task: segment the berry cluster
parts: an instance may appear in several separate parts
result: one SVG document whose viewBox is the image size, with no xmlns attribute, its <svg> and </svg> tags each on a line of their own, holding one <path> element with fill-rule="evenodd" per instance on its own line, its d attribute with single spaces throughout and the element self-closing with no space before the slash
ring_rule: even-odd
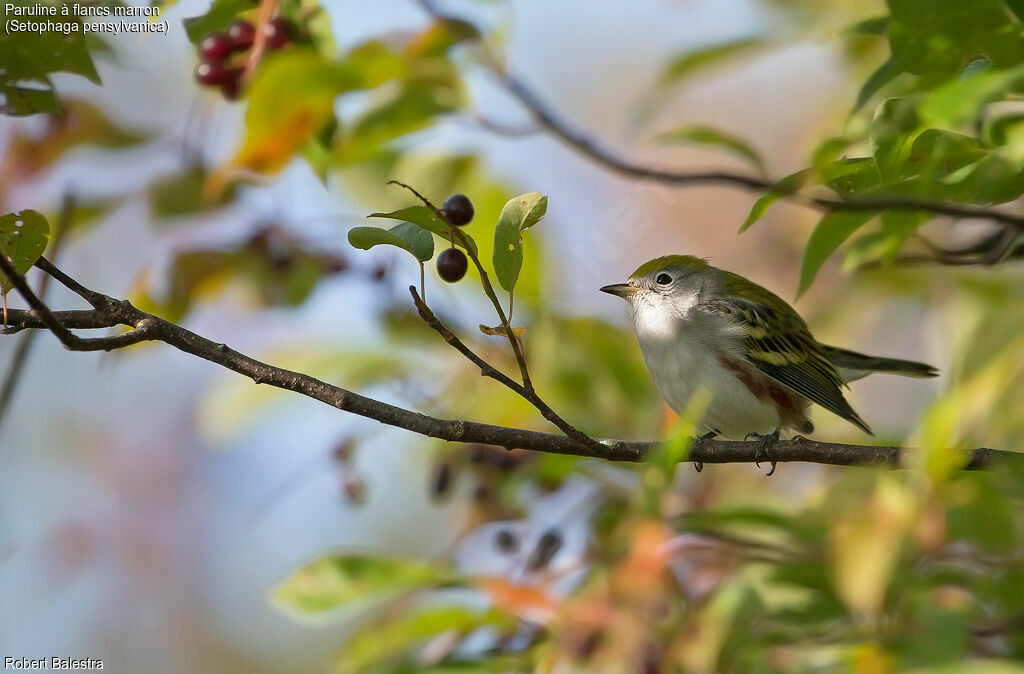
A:
<svg viewBox="0 0 1024 674">
<path fill-rule="evenodd" d="M 438 256 L 436 265 L 439 276 L 447 282 L 452 283 L 457 282 L 464 277 L 468 267 L 468 262 L 465 253 L 454 246 L 445 250 Z M 471 201 L 463 194 L 453 194 L 446 199 L 441 210 L 447 222 L 452 225 L 461 227 L 469 223 L 474 215 L 474 208 Z"/>
<path fill-rule="evenodd" d="M 241 80 L 244 70 L 244 56 L 238 57 L 250 49 L 255 41 L 256 31 L 251 23 L 243 19 L 236 19 L 226 31 L 213 33 L 202 40 L 199 46 L 200 61 L 195 71 L 196 80 L 202 85 L 219 87 L 223 95 L 230 100 L 238 99 L 241 89 Z M 291 24 L 281 17 L 274 17 L 264 27 L 265 44 L 268 49 L 279 49 L 287 46 L 292 42 L 293 30 Z"/>
</svg>

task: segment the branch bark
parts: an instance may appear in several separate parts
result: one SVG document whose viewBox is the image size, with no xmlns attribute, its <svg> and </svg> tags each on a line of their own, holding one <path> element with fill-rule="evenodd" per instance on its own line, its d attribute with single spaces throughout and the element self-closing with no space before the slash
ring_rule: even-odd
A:
<svg viewBox="0 0 1024 674">
<path fill-rule="evenodd" d="M 9 318 L 14 328 L 45 328 L 54 333 L 66 348 L 73 351 L 112 350 L 143 341 L 159 341 L 249 378 L 256 382 L 291 391 L 345 411 L 421 435 L 453 442 L 470 443 L 585 457 L 592 456 L 594 451 L 586 444 L 568 436 L 463 420 L 437 418 L 392 405 L 328 383 L 312 376 L 269 365 L 137 308 L 125 300 L 119 300 L 86 288 L 41 257 L 36 266 L 88 301 L 94 310 L 82 312 L 50 312 L 4 258 L 0 255 L 0 269 L 9 276 L 32 309 L 11 311 Z M 779 462 L 808 462 L 832 465 L 878 465 L 899 467 L 910 450 L 901 447 L 839 444 L 800 438 L 776 441 L 769 449 L 772 460 Z M 708 464 L 755 462 L 761 442 L 757 441 L 705 440 L 695 444 L 687 460 Z M 657 442 L 598 439 L 607 461 L 641 462 L 663 447 Z M 1024 462 L 1023 453 L 986 448 L 957 450 L 963 457 L 965 470 L 983 469 L 999 462 Z M 71 333 L 69 329 L 87 326 L 105 327 L 125 325 L 135 329 L 114 337 L 85 339 Z"/>
</svg>

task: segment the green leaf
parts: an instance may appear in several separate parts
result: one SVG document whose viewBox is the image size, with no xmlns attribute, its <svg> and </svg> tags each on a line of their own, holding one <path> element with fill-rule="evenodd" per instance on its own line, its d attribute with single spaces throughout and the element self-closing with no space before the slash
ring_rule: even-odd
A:
<svg viewBox="0 0 1024 674">
<path fill-rule="evenodd" d="M 997 68 L 1012 67 L 1024 61 L 1024 32 L 1010 20 L 1007 4 L 1000 0 L 973 0 L 967 3 L 960 0 L 887 0 L 892 18 L 889 34 L 890 48 L 894 57 L 905 63 L 905 70 L 914 74 L 927 76 L 931 82 L 959 77 L 969 63 L 983 56 Z"/>
<path fill-rule="evenodd" d="M 389 665 L 388 672 L 397 665 L 407 662 L 414 654 L 418 646 L 432 637 L 451 631 L 464 635 L 483 627 L 513 627 L 516 623 L 506 615 L 493 609 L 483 610 L 460 606 L 419 606 L 396 615 L 386 615 L 384 620 L 375 620 L 357 630 L 348 640 L 336 659 L 338 674 L 367 672 L 373 666 Z"/>
<path fill-rule="evenodd" d="M 183 22 L 188 39 L 193 43 L 197 44 L 212 33 L 225 30 L 241 12 L 252 10 L 254 6 L 251 0 L 214 0 L 207 12 L 201 16 L 186 18 Z"/>
<path fill-rule="evenodd" d="M 873 156 L 880 180 L 890 183 L 900 175 L 911 154 L 913 144 L 922 131 L 915 101 L 909 98 L 895 98 L 887 100 L 878 107 L 870 125 L 870 137 Z"/>
<path fill-rule="evenodd" d="M 876 212 L 846 211 L 828 213 L 821 219 L 812 233 L 804 254 L 797 297 L 803 294 L 810 286 L 823 264 L 839 247 L 846 240 L 863 225 L 876 215 Z"/>
<path fill-rule="evenodd" d="M 841 159 L 842 153 L 850 147 L 856 140 L 845 137 L 830 137 L 822 141 L 812 152 L 812 165 L 818 170 Z"/>
<path fill-rule="evenodd" d="M 890 56 L 868 79 L 862 86 L 856 98 L 854 106 L 850 113 L 851 116 L 861 109 L 869 100 L 896 77 L 905 71 L 901 62 L 896 56 Z"/>
<path fill-rule="evenodd" d="M 858 22 L 847 29 L 846 32 L 859 35 L 872 35 L 881 36 L 887 33 L 890 23 L 890 17 L 887 15 L 876 16 Z"/>
<path fill-rule="evenodd" d="M 392 54 L 380 49 L 342 61 L 328 61 L 313 49 L 294 47 L 266 58 L 249 90 L 249 105 L 246 115 L 246 137 L 235 159 L 235 165 L 259 172 L 274 173 L 284 167 L 294 154 L 323 129 L 333 116 L 335 98 L 343 92 L 374 87 L 399 73 Z"/>
<path fill-rule="evenodd" d="M 25 116 L 41 112 L 57 115 L 62 110 L 48 77 L 44 86 L 39 88 L 26 87 L 0 81 L 0 95 L 3 99 L 3 104 L 0 108 L 1 113 L 13 116 Z"/>
<path fill-rule="evenodd" d="M 348 236 L 350 244 L 357 248 L 367 250 L 376 245 L 393 245 L 404 249 L 411 253 L 421 262 L 429 261 L 433 256 L 434 250 L 434 243 L 432 234 L 414 223 L 408 222 L 403 222 L 387 230 L 375 227 L 357 227 L 350 230 Z"/>
<path fill-rule="evenodd" d="M 739 233 L 743 232 L 763 217 L 774 203 L 784 196 L 794 192 L 807 183 L 811 176 L 815 174 L 811 171 L 806 169 L 786 176 L 777 182 L 775 186 L 764 195 L 755 201 L 747 217 L 739 229 Z"/>
<path fill-rule="evenodd" d="M 522 233 L 537 223 L 546 213 L 548 199 L 538 191 L 514 197 L 507 202 L 501 212 L 495 231 L 493 257 L 494 270 L 500 285 L 508 292 L 513 292 L 523 262 Z"/>
<path fill-rule="evenodd" d="M 22 31 L 0 34 L 0 63 L 4 64 L 0 79 L 11 82 L 30 80 L 42 81 L 47 76 L 56 72 L 65 72 L 85 77 L 95 84 L 101 84 L 85 36 L 82 32 L 80 22 L 68 16 L 60 20 L 78 24 L 79 30 L 68 33 Z"/>
<path fill-rule="evenodd" d="M 50 227 L 45 217 L 35 210 L 25 210 L 16 214 L 10 213 L 0 216 L 0 254 L 8 260 L 19 275 L 24 275 L 31 268 L 44 252 L 50 237 Z M 12 281 L 0 271 L 0 294 L 6 295 L 14 286 Z"/>
<path fill-rule="evenodd" d="M 731 58 L 765 46 L 764 41 L 758 37 L 750 37 L 713 45 L 682 53 L 669 62 L 662 75 L 663 82 L 675 84 L 705 68 L 718 64 Z"/>
<path fill-rule="evenodd" d="M 929 125 L 954 124 L 966 121 L 972 121 L 982 114 L 985 105 L 1016 88 L 1024 77 L 1024 65 L 1004 70 L 985 70 L 961 77 L 935 89 L 926 96 L 919 106 L 919 113 L 922 121 Z"/>
<path fill-rule="evenodd" d="M 873 191 L 880 185 L 879 171 L 871 157 L 857 157 L 859 158 L 842 159 L 819 168 L 818 179 L 833 189 L 842 197 L 856 196 Z"/>
<path fill-rule="evenodd" d="M 170 218 L 208 212 L 231 201 L 237 191 L 238 183 L 231 181 L 211 198 L 204 189 L 209 174 L 204 167 L 196 165 L 187 168 L 180 173 L 161 178 L 150 185 L 147 195 L 150 207 L 154 215 L 160 218 Z"/>
<path fill-rule="evenodd" d="M 879 261 L 885 264 L 891 264 L 905 241 L 922 225 L 932 219 L 932 215 L 925 212 L 901 211 L 886 211 L 880 214 L 880 231 L 873 231 L 859 237 L 850 243 L 843 259 L 843 269 L 847 271 L 856 269 L 868 262 Z"/>
<path fill-rule="evenodd" d="M 658 136 L 657 141 L 669 143 L 695 143 L 720 147 L 746 159 L 763 172 L 764 168 L 763 160 L 755 150 L 744 140 L 734 135 L 707 126 L 695 125 L 667 132 Z"/>
<path fill-rule="evenodd" d="M 454 111 L 461 100 L 450 88 L 435 82 L 425 83 L 416 82 L 407 84 L 394 90 L 391 96 L 349 125 L 344 141 L 335 148 L 335 162 L 342 164 L 349 164 L 361 161 L 380 151 L 382 145 L 432 125 L 438 115 Z"/>
<path fill-rule="evenodd" d="M 417 589 L 450 584 L 455 576 L 448 569 L 421 561 L 403 560 L 364 554 L 336 554 L 323 557 L 294 572 L 272 591 L 271 598 L 276 605 L 297 615 L 322 613 L 358 601 L 398 596 Z"/>
<path fill-rule="evenodd" d="M 424 205 L 406 207 L 397 211 L 372 213 L 367 217 L 395 219 L 413 223 L 449 241 L 452 226 L 442 220 L 428 207 Z M 476 254 L 477 248 L 475 241 L 463 228 L 462 234 L 466 239 L 468 247 L 464 246 L 458 237 L 454 238 L 455 245 L 466 248 Z"/>
<path fill-rule="evenodd" d="M 73 24 L 79 30 L 66 33 L 46 31 L 0 31 L 0 112 L 11 115 L 30 115 L 38 112 L 59 113 L 60 108 L 50 76 L 54 73 L 63 72 L 83 76 L 96 84 L 101 84 L 80 21 L 72 17 L 59 17 L 62 22 Z"/>
</svg>

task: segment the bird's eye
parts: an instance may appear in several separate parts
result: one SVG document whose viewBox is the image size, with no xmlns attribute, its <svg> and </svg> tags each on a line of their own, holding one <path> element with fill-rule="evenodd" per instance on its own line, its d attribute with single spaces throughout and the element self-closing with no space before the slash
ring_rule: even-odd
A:
<svg viewBox="0 0 1024 674">
<path fill-rule="evenodd" d="M 655 281 L 660 285 L 667 285 L 672 282 L 672 278 L 669 274 L 661 273 L 656 277 Z"/>
</svg>

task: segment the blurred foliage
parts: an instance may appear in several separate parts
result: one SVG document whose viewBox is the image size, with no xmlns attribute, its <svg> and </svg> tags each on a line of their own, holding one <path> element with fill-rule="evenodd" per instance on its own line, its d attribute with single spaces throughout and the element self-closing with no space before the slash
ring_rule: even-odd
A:
<svg viewBox="0 0 1024 674">
<path fill-rule="evenodd" d="M 81 19 L 69 10 L 76 3 L 51 0 L 38 5 L 57 8 L 57 12 L 51 21 L 65 27 L 63 32 L 55 32 L 9 28 L 9 22 L 14 21 L 20 23 L 46 21 L 48 17 L 30 16 L 19 16 L 16 10 L 24 8 L 12 3 L 5 3 L 3 19 L 6 28 L 0 37 L 0 113 L 18 116 L 46 113 L 57 114 L 62 110 L 51 77 L 57 73 L 69 73 L 84 77 L 99 85 L 100 79 L 93 60 L 89 40 L 84 33 Z"/>
<path fill-rule="evenodd" d="M 958 470 L 967 446 L 1019 447 L 1024 438 L 1024 340 L 1024 282 L 1019 269 L 944 269 L 929 279 L 931 296 L 899 266 L 910 259 L 989 266 L 1019 257 L 1021 234 L 998 226 L 960 250 L 941 241 L 943 220 L 922 211 L 834 212 L 823 215 L 808 239 L 799 279 L 802 293 L 838 251 L 848 270 L 865 270 L 856 290 L 840 290 L 825 311 L 849 329 L 885 329 L 880 297 L 916 294 L 950 303 L 948 325 L 933 327 L 957 354 L 944 391 L 906 440 L 920 447 L 903 471 L 848 469 L 813 473 L 811 487 L 795 478 L 772 490 L 753 472 L 711 468 L 697 477 L 683 464 L 687 443 L 655 393 L 632 335 L 622 327 L 560 310 L 541 291 L 569 251 L 549 249 L 542 233 L 548 197 L 500 184 L 471 149 L 448 155 L 424 150 L 418 140 L 452 115 L 467 112 L 466 77 L 492 42 L 463 20 L 437 19 L 418 29 L 339 44 L 330 30 L 329 2 L 281 0 L 279 12 L 297 27 L 295 44 L 262 57 L 243 91 L 244 130 L 234 154 L 216 163 L 193 153 L 141 191 L 82 203 L 75 217 L 96 219 L 133 196 L 144 196 L 165 235 L 225 214 L 259 178 L 303 162 L 322 182 L 345 193 L 389 227 L 346 227 L 352 247 L 396 246 L 425 264 L 454 237 L 442 214 L 387 181 L 407 182 L 436 204 L 454 191 L 471 196 L 478 215 L 453 243 L 473 252 L 515 302 L 517 328 L 537 389 L 566 419 L 595 436 L 642 438 L 658 431 L 675 439 L 655 461 L 634 468 L 583 459 L 417 439 L 434 451 L 434 469 L 424 488 L 437 503 L 459 499 L 465 520 L 451 547 L 432 560 L 396 559 L 364 550 L 332 551 L 290 575 L 270 594 L 275 605 L 301 621 L 364 620 L 339 649 L 335 667 L 342 672 L 1024 672 L 1024 475 L 1006 468 L 972 475 Z M 659 96 L 796 39 L 825 35 L 848 59 L 851 87 L 842 118 L 808 151 L 806 165 L 755 201 L 742 231 L 759 222 L 775 202 L 796 189 L 827 191 L 839 199 L 905 197 L 986 206 L 1015 202 L 1024 194 L 1024 8 L 1018 0 L 770 0 L 772 33 L 682 50 L 667 61 L 658 80 Z M 325 282 L 356 273 L 370 281 L 380 334 L 355 346 L 295 340 L 266 355 L 269 361 L 355 388 L 386 387 L 423 413 L 549 430 L 528 402 L 487 380 L 420 321 L 405 294 L 392 292 L 392 268 L 378 249 L 372 267 L 301 236 L 290 224 L 261 218 L 218 244 L 181 244 L 160 270 L 146 269 L 130 297 L 140 307 L 176 321 L 226 289 L 242 289 L 256 306 L 299 307 Z M 40 125 L 12 128 L 0 170 L 0 190 L 43 174 L 77 150 L 112 153 L 152 141 L 83 100 L 57 95 L 51 75 L 61 71 L 99 83 L 93 57 L 103 46 L 78 36 L 14 33 L 0 36 L 0 95 L 6 115 L 37 115 Z M 480 355 L 507 373 L 517 371 L 507 340 L 482 300 L 452 308 L 467 292 L 436 293 L 428 284 L 432 309 Z M 227 378 L 198 405 L 203 427 L 231 433 L 252 424 L 287 394 Z M 598 486 L 592 509 L 583 515 L 587 542 L 574 552 L 561 526 L 523 533 L 532 507 L 583 483 Z M 44 218 L 25 211 L 0 218 L 0 249 L 22 272 L 48 245 Z M 739 155 L 761 174 L 765 161 L 742 132 L 686 125 L 656 137 L 662 142 L 695 143 Z M 214 0 L 206 12 L 184 22 L 193 44 L 241 18 L 256 22 L 260 7 L 249 0 Z M 336 454 L 348 503 L 359 507 L 367 497 L 351 457 L 359 439 L 345 438 Z M 463 568 L 457 550 L 484 531 L 504 573 Z M 394 264 L 414 265 L 403 251 Z"/>
</svg>

